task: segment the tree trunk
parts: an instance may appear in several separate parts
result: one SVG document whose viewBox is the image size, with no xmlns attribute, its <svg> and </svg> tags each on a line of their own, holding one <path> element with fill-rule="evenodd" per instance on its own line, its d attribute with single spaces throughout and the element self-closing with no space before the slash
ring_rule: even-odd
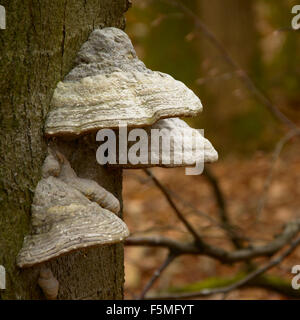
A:
<svg viewBox="0 0 300 320">
<path fill-rule="evenodd" d="M 0 299 L 43 299 L 43 294 L 37 283 L 39 266 L 23 270 L 17 268 L 15 260 L 22 245 L 24 236 L 29 232 L 31 204 L 35 188 L 41 177 L 41 167 L 47 151 L 47 143 L 43 136 L 43 125 L 49 109 L 49 104 L 56 85 L 71 69 L 76 53 L 93 29 L 108 26 L 125 27 L 124 13 L 128 8 L 128 0 L 49 0 L 41 1 L 29 0 L 23 1 L 7 0 L 0 3 L 6 8 L 7 21 L 5 30 L 0 30 L 0 86 L 1 124 L 0 147 L 1 160 L 0 173 L 0 213 L 0 264 L 6 268 L 6 290 L 0 291 Z M 121 244 L 76 251 L 47 263 L 60 284 L 58 299 L 122 299 L 124 277 L 123 248 Z M 82 139 L 67 143 L 69 152 L 66 156 L 70 158 L 71 164 L 79 176 L 92 178 L 117 196 L 121 201 L 121 189 L 122 177 L 121 170 L 110 170 L 99 166 L 96 162 L 96 151 Z"/>
</svg>

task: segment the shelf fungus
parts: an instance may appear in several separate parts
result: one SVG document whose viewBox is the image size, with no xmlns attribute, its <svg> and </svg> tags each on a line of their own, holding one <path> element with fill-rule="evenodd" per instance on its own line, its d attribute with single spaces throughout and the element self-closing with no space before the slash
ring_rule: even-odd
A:
<svg viewBox="0 0 300 320">
<path fill-rule="evenodd" d="M 65 77 L 64 81 L 58 83 L 52 99 L 52 109 L 48 115 L 45 125 L 45 136 L 77 136 L 96 131 L 102 128 L 118 128 L 121 121 L 129 127 L 140 127 L 149 126 L 163 118 L 187 116 L 197 116 L 202 110 L 202 106 L 198 97 L 181 82 L 164 73 L 150 70 L 138 58 L 129 37 L 120 29 L 110 27 L 102 29 L 97 29 L 92 32 L 87 42 L 83 44 L 77 56 L 73 70 Z"/>
<path fill-rule="evenodd" d="M 155 159 L 163 166 L 169 167 L 186 166 L 191 166 L 200 163 L 209 163 L 217 161 L 218 157 L 218 154 L 208 139 L 207 139 L 202 135 L 203 131 L 192 128 L 184 121 L 178 118 L 162 119 L 149 128 L 151 129 L 158 130 L 157 132 L 161 134 L 162 143 L 159 148 L 149 148 L 149 157 Z M 170 144 L 170 150 L 168 147 Z"/>
<path fill-rule="evenodd" d="M 109 148 L 117 144 L 108 140 L 115 137 L 112 135 L 107 135 L 108 139 L 106 143 L 102 144 L 97 151 L 97 161 L 101 164 L 107 164 L 112 167 L 116 166 L 128 169 L 135 169 L 159 166 L 168 168 L 177 167 L 187 167 L 202 166 L 206 163 L 216 162 L 218 158 L 218 154 L 210 142 L 203 135 L 203 131 L 192 128 L 184 121 L 178 118 L 172 118 L 168 119 L 161 119 L 151 126 L 143 128 L 145 130 L 128 128 L 128 133 L 126 128 L 120 128 L 118 141 L 119 145 L 118 152 Z M 96 139 L 103 141 L 103 136 L 99 132 Z M 128 137 L 128 142 L 124 142 L 124 137 Z M 116 155 L 114 159 L 110 154 Z"/>
<path fill-rule="evenodd" d="M 56 157 L 53 152 L 49 154 L 44 163 L 43 170 L 43 177 L 39 182 L 36 188 L 32 205 L 32 230 L 31 234 L 25 237 L 22 249 L 17 257 L 17 265 L 20 267 L 27 267 L 44 262 L 61 255 L 77 249 L 94 246 L 120 242 L 128 236 L 129 232 L 126 225 L 115 213 L 119 211 L 119 202 L 113 195 L 93 181 L 79 178 L 71 167 L 67 159 L 61 154 L 57 152 Z"/>
<path fill-rule="evenodd" d="M 82 46 L 75 61 L 75 66 L 61 83 L 59 82 L 52 98 L 52 108 L 47 118 L 45 126 L 45 133 L 47 137 L 71 138 L 75 139 L 79 136 L 102 131 L 96 138 L 97 141 L 103 141 L 101 134 L 105 135 L 104 130 L 119 129 L 119 141 L 109 141 L 108 156 L 103 153 L 97 151 L 97 160 L 100 165 L 118 166 L 124 168 L 141 168 L 157 166 L 164 167 L 183 167 L 202 166 L 206 162 L 213 162 L 217 160 L 218 156 L 217 152 L 201 132 L 188 126 L 184 121 L 178 118 L 182 116 L 197 116 L 202 110 L 202 105 L 198 97 L 181 82 L 166 74 L 148 69 L 138 58 L 129 37 L 122 30 L 110 27 L 93 31 L 86 42 Z M 143 128 L 142 138 L 146 132 L 148 139 L 140 139 L 140 143 L 132 144 L 140 136 L 135 134 L 139 128 Z M 124 126 L 129 128 L 121 139 L 121 132 Z M 77 183 L 77 189 L 86 183 L 82 181 Z M 120 144 L 124 141 L 126 135 L 126 146 Z M 156 137 L 151 136 L 153 131 L 157 133 Z M 133 150 L 138 151 L 131 157 Z"/>
</svg>

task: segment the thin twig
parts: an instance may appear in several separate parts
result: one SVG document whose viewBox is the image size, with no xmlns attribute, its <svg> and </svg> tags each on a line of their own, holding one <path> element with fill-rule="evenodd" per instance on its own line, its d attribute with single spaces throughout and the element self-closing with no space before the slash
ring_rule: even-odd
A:
<svg viewBox="0 0 300 320">
<path fill-rule="evenodd" d="M 224 196 L 218 181 L 217 179 L 211 170 L 207 168 L 206 167 L 203 173 L 211 185 L 213 189 L 217 203 L 219 208 L 219 212 L 220 220 L 222 221 L 223 227 L 227 232 L 234 246 L 238 249 L 242 248 L 243 247 L 240 236 L 235 232 L 235 228 L 231 223 Z"/>
<path fill-rule="evenodd" d="M 275 117 L 290 128 L 293 129 L 298 128 L 298 126 L 284 114 L 280 111 L 278 107 L 274 105 L 270 99 L 258 88 L 247 74 L 246 72 L 242 70 L 238 64 L 230 55 L 227 50 L 217 38 L 214 34 L 202 21 L 195 13 L 181 2 L 174 0 L 160 0 L 167 3 L 173 6 L 178 8 L 194 21 L 196 29 L 201 31 L 204 36 L 217 48 L 223 58 L 237 73 L 239 77 L 243 83 L 261 103 L 267 107 Z"/>
<path fill-rule="evenodd" d="M 130 246 L 140 246 L 159 247 L 168 249 L 178 255 L 183 255 L 187 254 L 196 255 L 205 255 L 215 259 L 225 264 L 230 264 L 238 262 L 245 261 L 259 257 L 264 257 L 271 256 L 279 251 L 295 237 L 300 232 L 300 219 L 293 221 L 286 224 L 283 231 L 272 241 L 262 246 L 254 246 L 233 251 L 228 251 L 222 248 L 211 245 L 203 241 L 201 247 L 197 246 L 194 242 L 184 242 L 164 237 L 130 237 L 125 240 L 125 245 Z"/>
<path fill-rule="evenodd" d="M 175 294 L 163 295 L 156 297 L 146 297 L 146 299 L 187 299 L 192 298 L 203 297 L 219 293 L 225 294 L 241 287 L 245 285 L 251 281 L 269 270 L 279 264 L 295 250 L 299 246 L 300 242 L 300 236 L 296 240 L 292 241 L 289 248 L 282 254 L 276 258 L 273 259 L 263 266 L 259 268 L 245 277 L 241 280 L 233 284 L 226 287 L 213 289 L 206 289 L 196 292 L 191 293 Z"/>
<path fill-rule="evenodd" d="M 187 220 L 178 208 L 172 199 L 168 191 L 155 176 L 149 169 L 144 169 L 144 172 L 152 179 L 155 184 L 161 191 L 165 196 L 168 202 L 173 209 L 177 216 L 180 221 L 184 224 L 187 229 L 193 236 L 196 242 L 197 246 L 202 246 L 203 242 L 203 241 L 199 235 L 196 231 Z"/>
<path fill-rule="evenodd" d="M 215 176 L 211 170 L 207 168 L 206 167 L 203 173 L 203 174 L 211 185 L 213 189 L 220 211 L 219 213 L 221 221 L 226 225 L 230 225 L 229 216 L 228 214 L 224 196 L 217 180 Z"/>
<path fill-rule="evenodd" d="M 297 135 L 300 135 L 300 130 L 298 129 L 293 129 L 295 130 L 291 130 L 282 138 L 280 140 L 277 144 L 273 153 L 271 167 L 270 169 L 264 185 L 264 189 L 261 197 L 258 203 L 255 224 L 259 221 L 262 212 L 265 206 L 266 202 L 267 194 L 272 181 L 274 171 L 276 163 L 280 156 L 281 152 L 283 148 L 291 139 Z"/>
<path fill-rule="evenodd" d="M 187 201 L 184 199 L 176 192 L 170 189 L 166 186 L 164 186 L 164 187 L 173 198 L 175 198 L 185 206 L 188 207 L 194 211 L 194 213 L 205 218 L 210 221 L 210 222 L 216 226 L 222 227 L 220 223 L 214 218 L 208 214 L 205 213 L 196 208 L 193 204 L 188 201 Z M 140 176 L 135 173 L 129 172 L 131 173 L 125 173 L 129 176 L 131 176 L 138 180 L 140 183 L 144 184 L 150 182 L 148 181 L 152 181 L 152 177 L 146 178 L 144 178 Z"/>
<path fill-rule="evenodd" d="M 196 214 L 205 218 L 210 221 L 214 225 L 222 228 L 223 227 L 215 218 L 196 208 L 193 204 L 188 201 L 184 199 L 176 192 L 170 189 L 166 186 L 164 186 L 164 187 L 173 198 L 176 198 L 180 203 L 186 207 L 188 207 Z M 147 183 L 153 179 L 151 178 L 144 178 L 140 176 L 135 173 L 129 172 L 131 173 L 125 173 L 129 176 L 131 176 L 138 180 L 139 182 L 143 184 Z"/>
<path fill-rule="evenodd" d="M 165 260 L 159 268 L 155 271 L 153 275 L 149 281 L 145 286 L 143 290 L 138 299 L 141 300 L 142 300 L 146 297 L 145 296 L 161 275 L 164 270 L 170 265 L 177 256 L 178 255 L 171 252 L 169 252 L 169 253 Z"/>
<path fill-rule="evenodd" d="M 190 208 L 193 212 L 193 213 L 197 215 L 205 218 L 209 221 L 215 226 L 220 228 L 228 232 L 229 233 L 233 231 L 236 233 L 236 231 L 240 229 L 239 228 L 238 226 L 231 226 L 231 228 L 227 227 L 229 226 L 221 222 L 221 223 L 213 217 L 209 215 L 195 207 L 192 203 L 182 198 L 183 197 L 176 192 L 170 189 L 166 186 L 164 186 L 165 189 L 169 194 L 171 196 L 177 200 L 183 205 L 186 207 Z M 151 178 L 146 179 L 134 173 L 130 172 L 131 173 L 127 173 L 127 175 L 132 176 L 137 179 L 140 183 L 146 183 L 151 180 L 152 182 Z M 245 236 L 246 235 L 237 235 L 240 240 L 250 241 L 251 239 L 250 238 Z M 140 234 L 143 231 L 139 231 Z M 205 228 L 200 228 L 203 229 Z"/>
</svg>

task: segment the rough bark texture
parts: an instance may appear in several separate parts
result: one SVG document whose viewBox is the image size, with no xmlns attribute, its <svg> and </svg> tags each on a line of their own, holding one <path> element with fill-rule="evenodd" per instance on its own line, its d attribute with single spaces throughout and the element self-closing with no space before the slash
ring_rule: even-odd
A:
<svg viewBox="0 0 300 320">
<path fill-rule="evenodd" d="M 30 222 L 30 208 L 35 187 L 41 176 L 41 166 L 46 155 L 47 142 L 43 137 L 43 125 L 49 109 L 50 100 L 57 83 L 70 71 L 77 51 L 94 28 L 108 26 L 124 28 L 125 23 L 123 14 L 128 8 L 128 0 L 48 0 L 43 1 L 31 0 L 24 1 L 9 0 L 0 2 L 5 6 L 7 14 L 7 30 L 0 30 L 0 121 L 1 125 L 0 146 L 1 165 L 0 170 L 0 264 L 6 268 L 7 289 L 0 292 L 0 299 L 43 299 L 43 294 L 37 284 L 39 266 L 22 271 L 16 267 L 15 258 L 22 245 L 24 235 L 29 232 Z M 47 264 L 60 283 L 59 299 L 121 299 L 123 295 L 123 245 L 114 245 L 106 247 L 81 250 L 59 258 Z M 92 148 L 82 139 L 74 141 L 63 148 L 78 176 L 93 178 L 121 200 L 121 171 L 102 168 L 96 163 L 94 147 Z"/>
</svg>

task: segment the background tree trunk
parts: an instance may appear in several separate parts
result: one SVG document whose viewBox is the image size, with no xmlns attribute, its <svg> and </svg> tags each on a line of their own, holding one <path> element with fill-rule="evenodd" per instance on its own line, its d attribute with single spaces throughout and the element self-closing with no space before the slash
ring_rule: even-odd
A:
<svg viewBox="0 0 300 320">
<path fill-rule="evenodd" d="M 250 142 L 246 146 L 250 146 L 252 142 L 257 143 L 257 135 L 261 134 L 262 127 L 255 128 L 255 124 L 260 123 L 260 109 L 252 96 L 239 79 L 236 72 L 224 59 L 214 44 L 208 41 L 206 37 L 202 35 L 197 42 L 199 53 L 201 56 L 201 65 L 198 73 L 207 79 L 200 88 L 202 97 L 206 107 L 201 117 L 204 124 L 213 124 L 213 126 L 206 125 L 208 137 L 217 128 L 226 134 L 219 135 L 216 137 L 212 137 L 212 141 L 221 155 L 226 152 L 226 147 L 230 146 L 231 151 L 237 147 L 235 143 L 244 146 L 241 142 L 246 139 Z M 198 6 L 198 15 L 209 29 L 214 33 L 216 37 L 226 49 L 235 62 L 253 78 L 259 73 L 260 64 L 258 46 L 258 40 L 257 32 L 255 28 L 254 3 L 250 1 L 233 0 L 229 0 L 224 3 L 218 0 L 197 0 Z"/>
<path fill-rule="evenodd" d="M 0 155 L 1 159 L 0 174 L 0 264 L 6 268 L 7 289 L 0 292 L 0 299 L 42 299 L 43 295 L 37 284 L 39 266 L 20 271 L 16 266 L 15 259 L 22 245 L 24 236 L 29 232 L 30 222 L 30 210 L 35 187 L 41 176 L 41 166 L 46 154 L 47 144 L 43 136 L 43 125 L 49 109 L 49 104 L 56 85 L 70 70 L 77 52 L 92 30 L 100 27 L 111 26 L 125 28 L 124 12 L 128 9 L 128 0 L 47 0 L 43 1 L 29 0 L 24 1 L 8 0 L 0 3 L 6 8 L 7 18 L 7 30 L 0 30 L 0 94 L 1 116 Z M 81 250 L 64 256 L 47 263 L 60 283 L 59 299 L 121 299 L 123 295 L 124 272 L 123 267 L 123 245 L 112 245 L 106 247 Z M 68 157 L 79 176 L 92 178 L 112 192 L 121 200 L 121 171 L 105 169 L 96 164 L 95 151 L 83 138 L 68 144 Z"/>
</svg>

